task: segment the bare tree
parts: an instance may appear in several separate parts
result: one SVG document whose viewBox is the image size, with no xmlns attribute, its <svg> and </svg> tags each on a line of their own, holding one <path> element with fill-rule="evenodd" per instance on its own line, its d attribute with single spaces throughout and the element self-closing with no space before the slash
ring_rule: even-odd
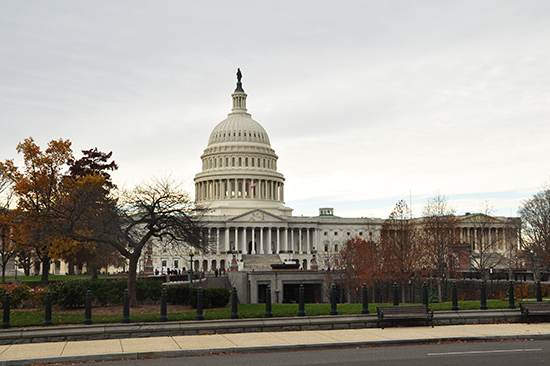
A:
<svg viewBox="0 0 550 366">
<path fill-rule="evenodd" d="M 411 279 L 420 268 L 421 249 L 419 241 L 418 229 L 417 225 L 413 222 L 411 211 L 405 201 L 399 201 L 387 220 L 383 223 L 381 231 L 381 244 L 380 251 L 383 262 L 383 270 L 389 278 L 401 285 L 402 291 L 403 300 L 405 296 L 405 284 Z"/>
<path fill-rule="evenodd" d="M 512 269 L 511 260 L 515 246 L 510 243 L 514 242 L 513 234 L 514 230 L 514 221 L 507 220 L 503 220 L 494 216 L 492 207 L 486 202 L 482 207 L 480 213 L 465 216 L 464 218 L 473 229 L 473 234 L 469 239 L 469 243 L 472 251 L 471 260 L 471 268 L 478 271 L 483 279 L 488 279 L 491 268 L 508 268 L 510 275 Z"/>
<path fill-rule="evenodd" d="M 93 226 L 89 228 L 90 236 L 80 236 L 78 240 L 102 242 L 114 246 L 129 262 L 128 289 L 132 306 L 136 304 L 136 284 L 138 263 L 144 249 L 155 241 L 167 247 L 184 246 L 192 247 L 202 250 L 207 250 L 209 241 L 203 228 L 201 220 L 204 210 L 192 203 L 187 192 L 182 189 L 179 185 L 169 178 L 161 178 L 137 185 L 133 189 L 121 191 L 117 200 L 105 201 L 99 215 Z"/>
<path fill-rule="evenodd" d="M 460 241 L 457 231 L 458 223 L 454 208 L 450 207 L 448 200 L 444 195 L 439 194 L 429 199 L 423 210 L 422 227 L 422 242 L 424 258 L 424 263 L 430 272 L 432 277 L 436 278 L 438 287 L 438 296 L 442 300 L 442 286 L 445 280 L 450 278 L 453 267 L 453 250 Z"/>
<path fill-rule="evenodd" d="M 550 270 L 550 187 L 547 185 L 532 197 L 524 201 L 520 207 L 519 212 L 522 222 L 522 248 L 524 255 L 528 258 L 536 279 L 540 278 L 541 271 L 546 271 Z"/>
</svg>

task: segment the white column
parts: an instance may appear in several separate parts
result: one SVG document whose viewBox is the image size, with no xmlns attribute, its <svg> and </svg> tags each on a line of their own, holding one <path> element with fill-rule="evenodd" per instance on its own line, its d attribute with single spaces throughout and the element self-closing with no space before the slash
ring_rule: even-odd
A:
<svg viewBox="0 0 550 366">
<path fill-rule="evenodd" d="M 225 251 L 226 253 L 230 251 L 230 244 L 229 235 L 230 231 L 228 227 L 226 227 L 224 232 L 225 246 Z"/>
<path fill-rule="evenodd" d="M 216 227 L 216 253 L 217 255 L 220 251 L 220 228 L 218 227 Z"/>
<path fill-rule="evenodd" d="M 311 238 L 310 233 L 311 235 L 311 230 L 309 227 L 307 230 L 307 237 L 306 252 L 307 254 L 311 254 Z"/>
<path fill-rule="evenodd" d="M 298 252 L 301 254 L 303 251 L 303 244 L 302 240 L 303 228 L 299 228 L 298 232 L 299 234 Z"/>
<path fill-rule="evenodd" d="M 267 254 L 264 247 L 264 228 L 262 227 L 259 228 L 260 234 L 260 248 L 259 253 L 262 254 Z"/>
<path fill-rule="evenodd" d="M 268 248 L 267 252 L 268 254 L 272 254 L 272 229 L 270 226 L 268 229 L 268 234 L 267 238 L 268 244 Z"/>
<path fill-rule="evenodd" d="M 276 237 L 276 253 L 279 254 L 280 254 L 281 249 L 280 240 L 280 228 L 278 227 L 275 229 L 277 230 Z"/>
<path fill-rule="evenodd" d="M 239 247 L 238 236 L 238 227 L 235 227 L 235 250 L 237 253 L 240 249 Z"/>
<path fill-rule="evenodd" d="M 256 254 L 255 236 L 255 227 L 253 227 L 251 228 L 252 232 L 252 236 L 251 234 L 252 239 L 252 243 L 251 254 Z"/>
<path fill-rule="evenodd" d="M 289 250 L 290 250 L 294 253 L 296 252 L 295 247 L 295 242 L 294 235 L 295 229 L 293 228 L 291 229 L 290 240 L 290 246 Z"/>
<path fill-rule="evenodd" d="M 242 253 L 244 254 L 248 254 L 247 236 L 247 228 L 245 227 L 243 227 L 243 240 L 242 247 L 243 245 Z"/>
</svg>

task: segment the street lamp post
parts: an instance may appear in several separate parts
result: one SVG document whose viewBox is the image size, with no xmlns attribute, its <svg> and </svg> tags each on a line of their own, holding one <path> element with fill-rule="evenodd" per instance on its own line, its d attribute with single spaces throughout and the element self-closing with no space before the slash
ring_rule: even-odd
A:
<svg viewBox="0 0 550 366">
<path fill-rule="evenodd" d="M 195 253 L 194 248 L 192 248 L 189 250 L 190 262 L 190 287 L 193 287 L 193 258 Z"/>
</svg>

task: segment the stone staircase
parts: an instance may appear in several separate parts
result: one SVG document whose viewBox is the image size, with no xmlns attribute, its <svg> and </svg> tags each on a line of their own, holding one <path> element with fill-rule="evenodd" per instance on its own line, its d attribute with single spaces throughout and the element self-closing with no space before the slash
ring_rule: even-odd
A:
<svg viewBox="0 0 550 366">
<path fill-rule="evenodd" d="M 206 277 L 204 284 L 205 287 L 215 287 L 226 288 L 230 290 L 232 289 L 231 283 L 230 282 L 227 276 L 220 276 L 216 277 L 212 274 L 208 274 Z"/>
<path fill-rule="evenodd" d="M 243 266 L 244 270 L 268 271 L 272 271 L 271 264 L 282 264 L 283 262 L 278 254 L 243 254 L 242 256 L 243 262 Z"/>
</svg>

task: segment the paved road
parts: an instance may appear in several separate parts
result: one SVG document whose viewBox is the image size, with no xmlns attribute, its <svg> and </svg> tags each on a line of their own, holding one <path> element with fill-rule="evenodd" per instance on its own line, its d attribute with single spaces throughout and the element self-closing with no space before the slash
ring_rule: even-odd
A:
<svg viewBox="0 0 550 366">
<path fill-rule="evenodd" d="M 453 365 L 484 366 L 532 365 L 550 362 L 550 341 L 507 341 L 503 342 L 483 342 L 419 345 L 390 346 L 348 349 L 242 354 L 208 356 L 124 361 L 101 363 L 94 363 L 93 366 L 151 366 L 155 365 L 170 366 L 182 365 L 201 366 L 229 366 L 233 365 L 244 366 L 254 365 L 269 366 L 314 365 L 376 366 L 380 365 L 399 366 Z"/>
</svg>

